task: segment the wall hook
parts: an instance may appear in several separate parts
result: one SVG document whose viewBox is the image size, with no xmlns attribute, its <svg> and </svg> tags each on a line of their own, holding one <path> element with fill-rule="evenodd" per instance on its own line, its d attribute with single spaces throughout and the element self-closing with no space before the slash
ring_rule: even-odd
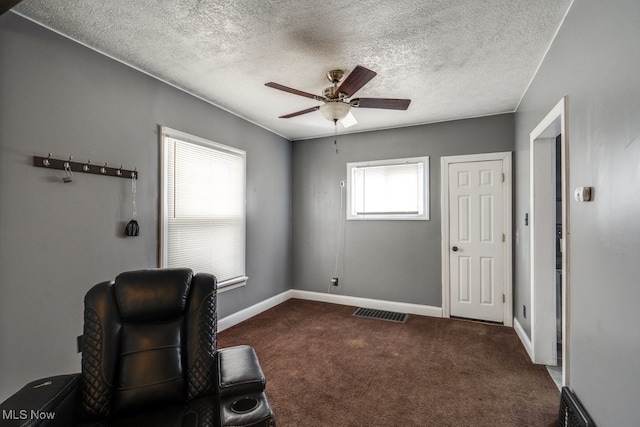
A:
<svg viewBox="0 0 640 427">
<path fill-rule="evenodd" d="M 52 155 L 52 153 L 49 153 L 47 158 L 45 159 L 43 159 L 42 164 L 47 167 L 50 166 L 50 159 Z"/>
<path fill-rule="evenodd" d="M 106 174 L 107 170 L 106 169 L 108 165 L 108 162 L 105 162 L 105 164 L 100 170 L 100 171 L 102 174 Z"/>
<path fill-rule="evenodd" d="M 68 183 L 72 182 L 72 178 L 73 174 L 71 168 L 71 163 L 70 163 L 73 158 L 74 157 L 70 156 L 68 161 L 64 163 L 64 169 L 66 176 L 62 178 L 64 183 Z"/>
<path fill-rule="evenodd" d="M 70 156 L 68 161 L 64 163 L 64 168 L 66 169 L 70 169 L 70 163 L 73 159 L 73 156 Z"/>
<path fill-rule="evenodd" d="M 122 176 L 122 172 L 123 166 L 122 164 L 119 169 L 116 171 L 116 175 L 118 176 Z"/>
<path fill-rule="evenodd" d="M 82 168 L 84 172 L 89 172 L 90 170 L 90 166 L 91 160 L 89 159 L 85 165 L 84 164 Z"/>
</svg>

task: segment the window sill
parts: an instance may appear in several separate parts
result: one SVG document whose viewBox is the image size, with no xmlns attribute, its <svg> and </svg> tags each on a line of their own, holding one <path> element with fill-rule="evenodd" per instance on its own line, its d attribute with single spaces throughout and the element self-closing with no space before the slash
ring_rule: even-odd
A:
<svg viewBox="0 0 640 427">
<path fill-rule="evenodd" d="M 372 215 L 363 214 L 361 215 L 348 215 L 346 219 L 350 221 L 352 220 L 361 221 L 391 220 L 398 221 L 426 221 L 430 219 L 428 215 L 424 214 L 408 215 Z"/>
<path fill-rule="evenodd" d="M 221 293 L 245 286 L 248 280 L 248 276 L 242 276 L 222 282 L 218 283 L 217 289 L 217 293 Z"/>
</svg>

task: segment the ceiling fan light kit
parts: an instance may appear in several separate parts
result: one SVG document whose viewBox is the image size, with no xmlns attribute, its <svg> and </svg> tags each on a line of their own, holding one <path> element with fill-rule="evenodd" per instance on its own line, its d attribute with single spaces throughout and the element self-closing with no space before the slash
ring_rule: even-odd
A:
<svg viewBox="0 0 640 427">
<path fill-rule="evenodd" d="M 350 111 L 350 104 L 346 103 L 342 101 L 334 101 L 330 102 L 327 102 L 319 107 L 320 111 L 326 119 L 336 122 L 336 121 L 344 119 Z"/>
<path fill-rule="evenodd" d="M 358 64 L 354 69 L 338 87 L 338 85 L 343 79 L 345 74 L 344 70 L 331 70 L 327 72 L 326 77 L 334 85 L 325 89 L 322 96 L 316 95 L 295 89 L 273 82 L 265 83 L 266 86 L 297 95 L 324 102 L 325 104 L 281 116 L 278 118 L 291 118 L 318 110 L 322 113 L 325 118 L 335 123 L 349 116 L 349 127 L 357 123 L 354 116 L 350 113 L 351 107 L 358 108 L 368 108 L 402 110 L 408 109 L 411 99 L 381 98 L 364 98 L 348 100 L 352 96 L 378 74 Z"/>
</svg>

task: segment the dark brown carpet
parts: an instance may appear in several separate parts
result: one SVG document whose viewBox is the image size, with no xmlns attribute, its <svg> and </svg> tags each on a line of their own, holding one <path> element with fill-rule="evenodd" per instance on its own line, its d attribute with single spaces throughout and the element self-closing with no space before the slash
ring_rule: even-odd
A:
<svg viewBox="0 0 640 427">
<path fill-rule="evenodd" d="M 218 337 L 220 348 L 247 343 L 255 348 L 267 379 L 267 393 L 279 427 L 300 426 L 545 426 L 556 425 L 559 402 L 559 392 L 544 367 L 532 364 L 513 329 L 500 326 L 411 315 L 405 324 L 351 316 L 355 307 L 292 299 L 247 321 L 221 332 Z"/>
</svg>

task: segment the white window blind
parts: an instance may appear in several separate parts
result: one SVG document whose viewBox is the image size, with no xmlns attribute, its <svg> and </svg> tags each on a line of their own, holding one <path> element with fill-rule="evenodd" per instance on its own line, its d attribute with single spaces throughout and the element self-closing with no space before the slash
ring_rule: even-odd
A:
<svg viewBox="0 0 640 427">
<path fill-rule="evenodd" d="M 245 281 L 245 228 L 245 172 L 246 156 L 245 152 L 163 127 L 164 179 L 164 207 L 162 263 L 164 267 L 186 267 L 198 272 L 207 272 L 215 275 L 220 287 Z"/>
<path fill-rule="evenodd" d="M 428 157 L 413 158 L 351 163 L 347 164 L 348 194 L 348 202 L 347 219 L 428 219 L 428 185 L 426 181 L 428 177 Z"/>
</svg>

